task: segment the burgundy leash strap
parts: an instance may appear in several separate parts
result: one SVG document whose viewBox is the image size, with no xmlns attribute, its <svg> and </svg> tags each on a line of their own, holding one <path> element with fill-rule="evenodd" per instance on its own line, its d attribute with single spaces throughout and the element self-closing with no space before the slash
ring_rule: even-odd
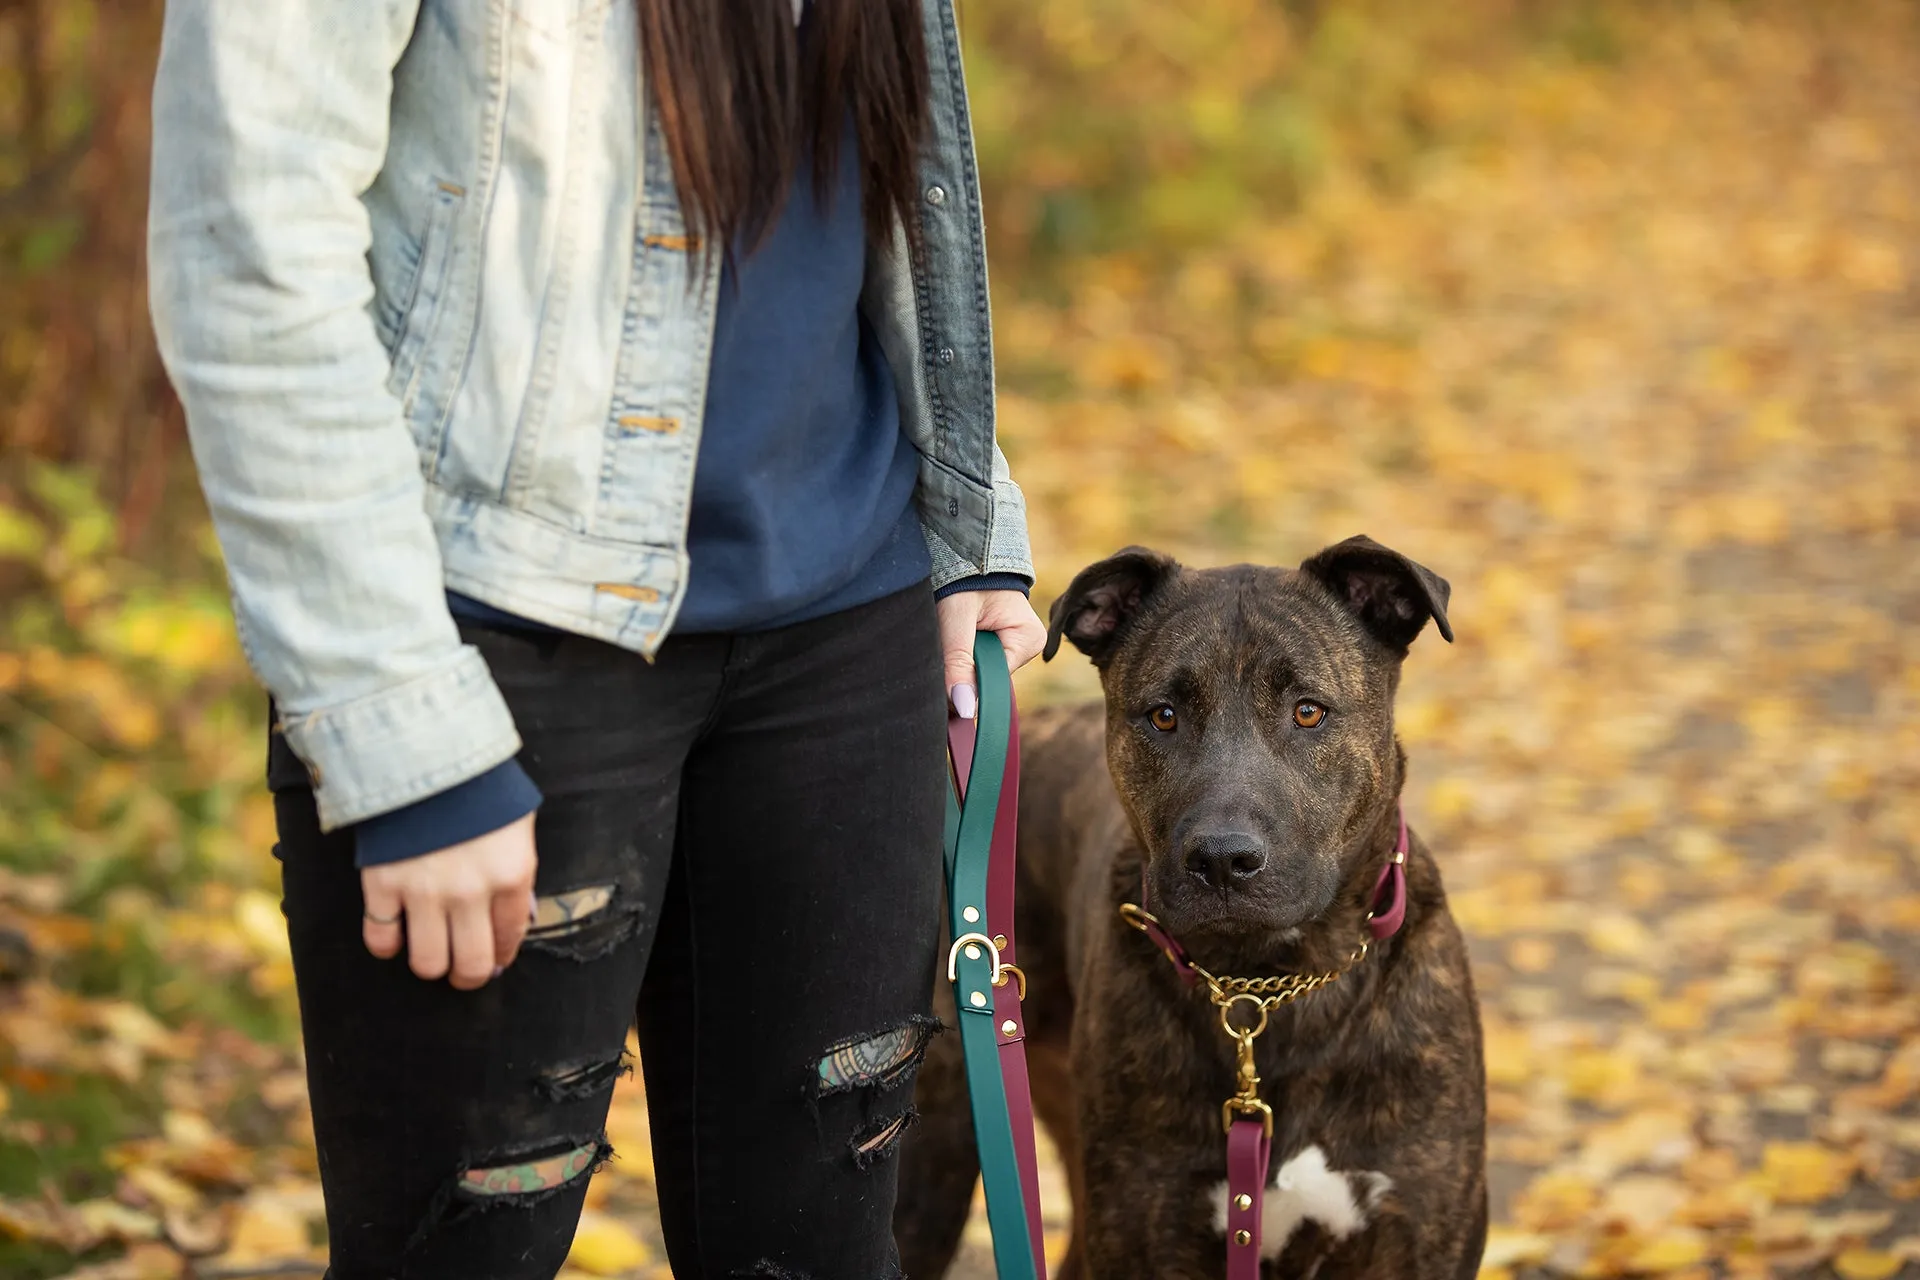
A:
<svg viewBox="0 0 1920 1280">
<path fill-rule="evenodd" d="M 1011 712 L 1011 735 L 990 853 L 987 910 L 989 932 L 1007 939 L 1000 951 L 1004 968 L 1011 969 L 1014 979 L 994 990 L 995 1015 L 1000 1033 L 999 1052 L 1027 1214 L 1036 1274 L 1046 1277 L 1044 1238 L 1039 1195 L 1035 1127 L 1024 1041 L 1025 1022 L 1022 1005 L 1026 992 L 1026 978 L 1016 963 L 1015 900 L 1019 769 L 1019 726 L 1017 708 Z"/>
<path fill-rule="evenodd" d="M 1228 1243 L 1227 1280 L 1260 1280 L 1261 1227 L 1264 1196 L 1270 1165 L 1270 1138 L 1261 1119 L 1243 1115 L 1232 1122 L 1227 1137 L 1228 1195 L 1226 1230 Z"/>
</svg>

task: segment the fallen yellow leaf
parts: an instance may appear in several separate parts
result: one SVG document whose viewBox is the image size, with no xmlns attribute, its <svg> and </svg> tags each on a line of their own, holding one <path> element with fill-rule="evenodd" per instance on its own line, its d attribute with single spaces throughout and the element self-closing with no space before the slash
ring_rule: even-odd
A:
<svg viewBox="0 0 1920 1280">
<path fill-rule="evenodd" d="M 1645 1244 L 1633 1256 L 1631 1267 L 1638 1272 L 1660 1274 L 1672 1272 L 1701 1263 L 1707 1256 L 1706 1238 L 1699 1232 L 1680 1229 L 1663 1233 Z"/>
<path fill-rule="evenodd" d="M 1894 1253 L 1867 1249 L 1849 1249 L 1835 1256 L 1832 1266 L 1842 1280 L 1885 1280 L 1898 1274 L 1903 1265 L 1903 1259 Z"/>
<path fill-rule="evenodd" d="M 307 1219 L 288 1205 L 272 1198 L 255 1198 L 246 1202 L 235 1221 L 227 1250 L 219 1258 L 223 1265 L 273 1262 L 304 1257 L 311 1252 Z"/>
<path fill-rule="evenodd" d="M 1497 1225 L 1490 1229 L 1482 1259 L 1483 1276 L 1487 1268 L 1508 1268 L 1544 1261 L 1552 1251 L 1554 1242 L 1552 1237 L 1542 1234 L 1518 1231 Z"/>
<path fill-rule="evenodd" d="M 1511 1216 L 1520 1226 L 1540 1232 L 1553 1232 L 1567 1229 L 1582 1221 L 1598 1202 L 1599 1192 L 1592 1182 L 1576 1173 L 1565 1171 L 1553 1171 L 1542 1175 L 1526 1188 L 1515 1201 Z"/>
<path fill-rule="evenodd" d="M 1586 927 L 1584 936 L 1588 946 L 1601 954 L 1621 959 L 1645 959 L 1651 955 L 1655 945 L 1653 935 L 1639 919 L 1622 912 L 1601 912 Z"/>
<path fill-rule="evenodd" d="M 1760 1176 L 1776 1201 L 1789 1204 L 1814 1204 L 1843 1192 L 1852 1180 L 1856 1162 L 1849 1154 L 1813 1143 L 1768 1143 L 1764 1149 Z"/>
<path fill-rule="evenodd" d="M 615 1276 L 644 1264 L 650 1259 L 650 1251 L 624 1223 L 602 1213 L 583 1214 L 568 1257 L 569 1264 L 594 1276 Z"/>
<path fill-rule="evenodd" d="M 1622 1102 L 1631 1093 L 1639 1077 L 1639 1066 L 1635 1060 L 1622 1053 L 1599 1049 L 1577 1051 L 1567 1059 L 1563 1071 L 1567 1095 L 1573 1099 L 1605 1104 Z"/>
</svg>

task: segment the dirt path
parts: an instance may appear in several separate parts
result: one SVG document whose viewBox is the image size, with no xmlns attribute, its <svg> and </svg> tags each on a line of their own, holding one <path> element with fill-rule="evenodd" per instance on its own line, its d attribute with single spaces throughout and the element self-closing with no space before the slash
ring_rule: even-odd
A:
<svg viewBox="0 0 1920 1280">
<path fill-rule="evenodd" d="M 1832 22 L 1684 20 L 1638 30 L 1629 60 L 1443 85 L 1443 123 L 1485 122 L 1484 135 L 1443 152 L 1394 198 L 1335 191 L 1223 256 L 1195 261 L 1168 292 L 1123 263 L 1090 275 L 1071 305 L 1003 304 L 1009 448 L 1032 503 L 1051 595 L 1076 566 L 1127 541 L 1155 542 L 1198 562 L 1293 559 L 1356 530 L 1409 550 L 1453 580 L 1457 646 L 1422 640 L 1406 674 L 1401 730 L 1415 763 L 1410 812 L 1443 856 L 1458 915 L 1471 934 L 1489 1041 L 1498 1222 L 1486 1276 L 1920 1275 L 1920 528 L 1920 46 L 1910 14 L 1884 4 Z M 1043 396 L 1019 372 L 1033 351 L 1089 372 L 1073 397 Z M 1062 663 L 1022 679 L 1028 699 L 1087 695 L 1089 673 Z M 1251 288 L 1266 302 L 1223 339 L 1212 307 Z M 980 1246 L 958 1275 L 988 1276 Z"/>
</svg>

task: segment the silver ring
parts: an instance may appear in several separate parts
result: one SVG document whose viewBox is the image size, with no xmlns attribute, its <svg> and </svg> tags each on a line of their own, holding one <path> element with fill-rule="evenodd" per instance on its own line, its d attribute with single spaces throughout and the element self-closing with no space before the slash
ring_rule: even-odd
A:
<svg viewBox="0 0 1920 1280">
<path fill-rule="evenodd" d="M 371 911 L 363 910 L 363 915 L 366 920 L 379 925 L 393 925 L 399 923 L 402 917 L 400 913 L 390 918 L 385 918 L 374 915 Z"/>
</svg>

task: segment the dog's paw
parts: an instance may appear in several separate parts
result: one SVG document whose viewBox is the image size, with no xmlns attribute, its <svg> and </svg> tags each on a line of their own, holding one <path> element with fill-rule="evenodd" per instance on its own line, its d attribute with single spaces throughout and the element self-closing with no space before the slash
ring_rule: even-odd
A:
<svg viewBox="0 0 1920 1280">
<path fill-rule="evenodd" d="M 1312 1144 L 1278 1166 L 1262 1199 L 1261 1252 L 1264 1257 L 1277 1258 L 1301 1223 L 1311 1220 L 1337 1239 L 1344 1239 L 1365 1228 L 1394 1185 L 1390 1176 L 1374 1171 L 1335 1171 L 1329 1167 L 1324 1150 Z M 1214 1228 L 1225 1235 L 1229 1199 L 1228 1185 L 1222 1182 L 1212 1194 Z"/>
</svg>

